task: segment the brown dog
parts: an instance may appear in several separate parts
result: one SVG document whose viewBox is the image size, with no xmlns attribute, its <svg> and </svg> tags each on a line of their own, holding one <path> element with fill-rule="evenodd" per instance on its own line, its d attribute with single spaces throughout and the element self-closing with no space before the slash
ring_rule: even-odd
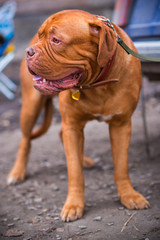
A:
<svg viewBox="0 0 160 240">
<path fill-rule="evenodd" d="M 130 209 L 141 209 L 148 208 L 149 204 L 145 198 L 134 190 L 129 179 L 128 168 L 128 151 L 131 133 L 131 116 L 136 107 L 138 101 L 141 85 L 141 68 L 140 61 L 134 57 L 128 54 L 117 44 L 116 35 L 112 28 L 104 23 L 95 16 L 83 11 L 73 10 L 58 12 L 45 21 L 32 41 L 30 46 L 27 50 L 27 63 L 23 60 L 21 71 L 21 79 L 23 103 L 21 114 L 21 121 L 22 139 L 20 143 L 17 159 L 13 168 L 8 177 L 8 183 L 15 183 L 24 180 L 26 173 L 26 168 L 31 139 L 39 136 L 46 132 L 52 120 L 52 99 L 53 95 L 59 92 L 59 102 L 62 119 L 62 136 L 67 160 L 69 181 L 67 198 L 61 213 L 62 221 L 73 221 L 82 216 L 84 208 L 84 180 L 82 172 L 82 166 L 86 164 L 92 165 L 92 160 L 83 156 L 83 141 L 84 143 L 83 129 L 86 123 L 90 120 L 96 119 L 107 122 L 109 125 L 110 136 L 114 163 L 114 177 L 121 203 Z M 134 46 L 131 40 L 122 29 L 114 25 L 116 31 L 130 48 L 136 51 Z M 41 126 L 37 131 L 32 133 L 33 128 L 40 113 L 43 108 L 45 108 L 45 113 L 44 120 Z"/>
</svg>

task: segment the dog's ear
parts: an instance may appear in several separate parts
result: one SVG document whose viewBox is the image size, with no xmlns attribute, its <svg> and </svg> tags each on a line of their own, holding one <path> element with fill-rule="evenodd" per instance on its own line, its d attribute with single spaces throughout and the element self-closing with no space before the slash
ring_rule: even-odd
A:
<svg viewBox="0 0 160 240">
<path fill-rule="evenodd" d="M 99 41 L 98 42 L 98 51 L 97 60 L 98 64 L 100 67 L 104 67 L 112 56 L 113 56 L 116 46 L 117 42 L 116 41 L 116 36 L 113 30 L 109 27 L 104 24 L 104 23 L 97 21 L 98 22 L 90 23 L 89 22 L 90 30 L 91 34 L 97 36 L 98 36 Z"/>
</svg>

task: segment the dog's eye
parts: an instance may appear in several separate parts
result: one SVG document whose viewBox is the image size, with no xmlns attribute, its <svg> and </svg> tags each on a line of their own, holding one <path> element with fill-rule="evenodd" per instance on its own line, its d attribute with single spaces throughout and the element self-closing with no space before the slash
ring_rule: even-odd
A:
<svg viewBox="0 0 160 240">
<path fill-rule="evenodd" d="M 54 37 L 52 40 L 53 43 L 58 45 L 60 43 L 60 39 L 59 41 L 58 39 Z"/>
</svg>

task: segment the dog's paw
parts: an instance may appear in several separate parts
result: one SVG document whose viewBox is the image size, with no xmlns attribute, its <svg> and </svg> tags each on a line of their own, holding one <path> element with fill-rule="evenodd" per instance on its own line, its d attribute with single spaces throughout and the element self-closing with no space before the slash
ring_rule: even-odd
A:
<svg viewBox="0 0 160 240">
<path fill-rule="evenodd" d="M 75 196 L 68 196 L 66 201 L 61 212 L 61 217 L 62 221 L 68 222 L 77 220 L 78 219 L 82 217 L 84 209 L 84 198 L 83 194 L 79 194 Z"/>
<path fill-rule="evenodd" d="M 83 167 L 87 168 L 91 168 L 95 167 L 96 164 L 93 159 L 85 156 L 83 158 Z"/>
<path fill-rule="evenodd" d="M 65 204 L 63 208 L 61 213 L 61 217 L 62 221 L 67 222 L 74 221 L 82 217 L 84 209 L 84 208 L 77 205 L 77 206 L 73 204 L 71 205 L 67 205 Z"/>
<path fill-rule="evenodd" d="M 146 209 L 150 208 L 150 204 L 149 203 L 142 195 L 135 191 L 131 193 L 130 193 L 120 196 L 121 203 L 129 209 Z"/>
<path fill-rule="evenodd" d="M 24 181 L 24 180 L 26 176 L 26 172 L 25 170 L 21 171 L 16 171 L 13 169 L 9 174 L 7 178 L 7 185 L 11 185 L 19 183 Z"/>
</svg>

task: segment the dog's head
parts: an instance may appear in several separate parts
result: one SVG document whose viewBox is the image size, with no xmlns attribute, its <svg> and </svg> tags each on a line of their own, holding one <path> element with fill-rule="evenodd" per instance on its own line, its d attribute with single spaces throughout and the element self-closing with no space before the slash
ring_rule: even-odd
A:
<svg viewBox="0 0 160 240">
<path fill-rule="evenodd" d="M 81 85 L 90 83 L 94 81 L 98 75 L 100 71 L 107 63 L 114 53 L 116 46 L 116 35 L 110 27 L 106 26 L 95 16 L 86 12 L 77 10 L 67 10 L 55 14 L 48 18 L 40 28 L 35 38 L 35 43 L 26 49 L 27 55 L 27 63 L 30 73 L 34 75 L 33 79 L 35 82 L 34 87 L 44 94 L 52 94 Z"/>
</svg>

